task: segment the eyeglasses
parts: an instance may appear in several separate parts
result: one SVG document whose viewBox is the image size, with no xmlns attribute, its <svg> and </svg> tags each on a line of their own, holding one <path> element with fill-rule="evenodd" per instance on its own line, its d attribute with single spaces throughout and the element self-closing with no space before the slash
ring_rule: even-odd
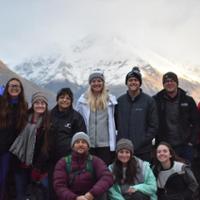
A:
<svg viewBox="0 0 200 200">
<path fill-rule="evenodd" d="M 12 88 L 16 88 L 17 89 L 22 87 L 19 85 L 13 84 L 9 84 L 9 87 Z"/>
</svg>

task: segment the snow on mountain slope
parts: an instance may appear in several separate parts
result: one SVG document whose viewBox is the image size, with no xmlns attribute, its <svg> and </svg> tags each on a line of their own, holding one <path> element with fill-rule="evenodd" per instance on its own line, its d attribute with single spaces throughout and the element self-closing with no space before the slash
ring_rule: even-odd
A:
<svg viewBox="0 0 200 200">
<path fill-rule="evenodd" d="M 92 69 L 99 68 L 103 69 L 106 77 L 106 82 L 113 85 L 124 84 L 124 79 L 127 73 L 136 65 L 140 66 L 144 77 L 150 74 L 144 72 L 147 70 L 146 66 L 151 66 L 160 76 L 168 71 L 173 71 L 178 74 L 178 76 L 186 80 L 199 82 L 200 71 L 197 66 L 193 67 L 190 66 L 186 67 L 182 64 L 170 61 L 153 51 L 135 45 L 126 38 L 118 36 L 87 35 L 88 36 L 67 48 L 63 48 L 63 50 L 54 55 L 46 56 L 41 55 L 32 59 L 28 59 L 22 63 L 12 67 L 12 69 L 28 79 L 33 81 L 40 85 L 45 85 L 51 81 L 67 80 L 78 85 L 83 85 L 87 84 L 88 76 Z"/>
</svg>

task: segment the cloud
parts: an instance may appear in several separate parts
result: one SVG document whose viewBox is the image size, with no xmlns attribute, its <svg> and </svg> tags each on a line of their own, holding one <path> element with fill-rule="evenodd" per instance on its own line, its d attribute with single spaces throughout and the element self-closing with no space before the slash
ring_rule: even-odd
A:
<svg viewBox="0 0 200 200">
<path fill-rule="evenodd" d="M 200 28 L 200 24 L 199 20 L 200 16 L 200 1 L 196 0 L 156 0 L 152 1 L 146 0 L 75 0 L 29 0 L 31 1 L 23 0 L 14 1 L 10 0 L 2 0 L 0 7 L 0 21 L 1 25 L 0 36 L 0 43 L 2 47 L 0 51 L 0 56 L 8 62 L 16 61 L 37 53 L 43 52 L 47 49 L 62 46 L 67 47 L 72 43 L 91 33 L 95 33 L 107 35 L 122 35 L 129 40 L 144 47 L 149 48 L 171 59 L 178 59 L 183 62 L 200 63 L 198 53 L 200 50 L 199 42 Z"/>
</svg>

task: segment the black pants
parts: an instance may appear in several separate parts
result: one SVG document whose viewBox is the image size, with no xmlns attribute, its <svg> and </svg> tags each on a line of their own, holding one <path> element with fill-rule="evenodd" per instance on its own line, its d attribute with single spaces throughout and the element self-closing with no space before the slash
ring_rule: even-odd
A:
<svg viewBox="0 0 200 200">
<path fill-rule="evenodd" d="M 126 194 L 128 195 L 123 195 L 123 197 L 127 200 L 150 200 L 150 197 L 138 191 L 135 192 L 130 195 Z"/>
<path fill-rule="evenodd" d="M 115 153 L 114 151 L 110 151 L 110 148 L 108 147 L 99 147 L 95 148 L 90 148 L 90 152 L 91 154 L 96 156 L 102 159 L 106 164 L 107 165 L 111 164 L 112 163 L 114 159 Z"/>
</svg>

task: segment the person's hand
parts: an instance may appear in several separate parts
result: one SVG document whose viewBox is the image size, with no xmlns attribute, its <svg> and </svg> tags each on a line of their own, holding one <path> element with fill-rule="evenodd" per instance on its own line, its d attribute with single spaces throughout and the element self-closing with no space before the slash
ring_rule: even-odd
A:
<svg viewBox="0 0 200 200">
<path fill-rule="evenodd" d="M 132 193 L 136 192 L 136 189 L 132 188 L 129 188 L 127 191 L 128 194 L 132 194 Z"/>
<path fill-rule="evenodd" d="M 88 192 L 84 195 L 87 199 L 88 200 L 93 200 L 94 198 L 94 196 L 89 192 Z"/>
<path fill-rule="evenodd" d="M 33 181 L 40 181 L 42 175 L 40 170 L 35 168 L 33 168 L 31 172 L 31 177 Z"/>
<path fill-rule="evenodd" d="M 79 196 L 75 199 L 78 200 L 87 200 L 87 198 L 83 195 Z"/>
</svg>

